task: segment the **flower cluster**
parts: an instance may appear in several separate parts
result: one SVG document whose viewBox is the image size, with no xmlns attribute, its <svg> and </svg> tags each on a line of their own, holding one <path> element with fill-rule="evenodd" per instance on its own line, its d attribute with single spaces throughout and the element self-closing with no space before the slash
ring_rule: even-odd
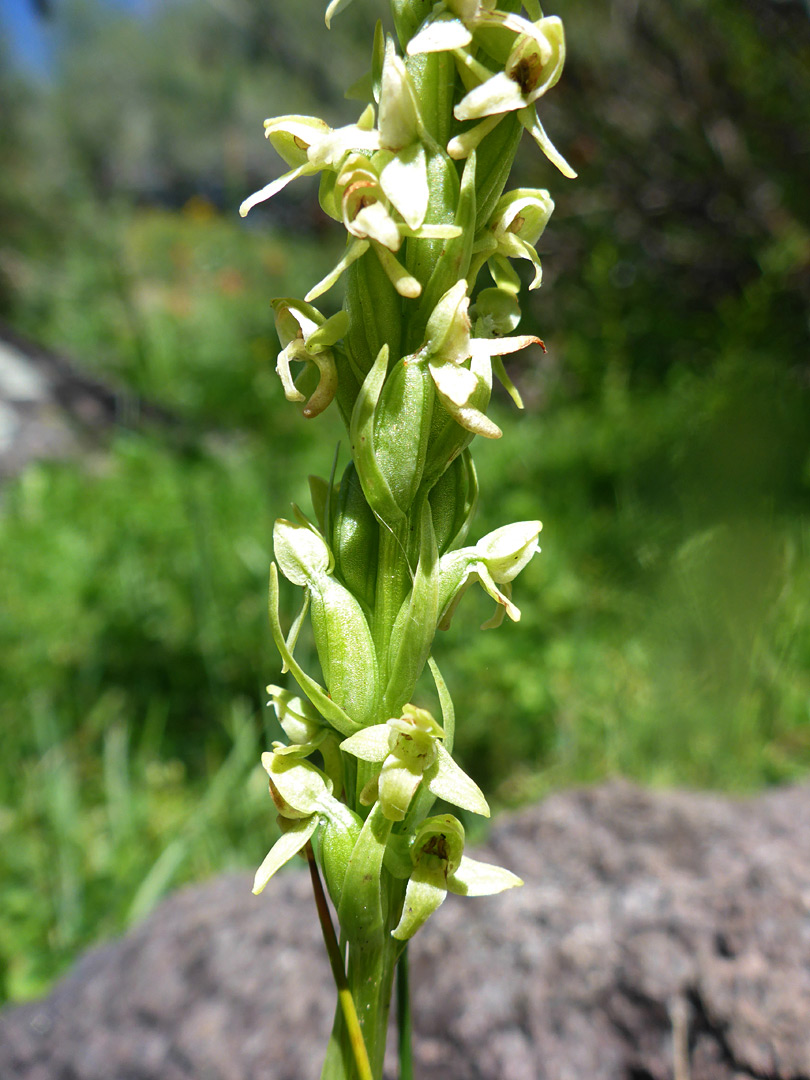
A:
<svg viewBox="0 0 810 1080">
<path fill-rule="evenodd" d="M 368 100 L 356 122 L 335 129 L 317 117 L 290 115 L 265 121 L 265 134 L 289 170 L 243 202 L 243 216 L 300 177 L 318 175 L 320 208 L 346 230 L 342 258 L 301 300 L 287 297 L 271 302 L 280 346 L 276 366 L 286 398 L 314 418 L 336 400 L 347 431 L 350 459 L 339 475 L 337 455 L 330 478 L 310 478 L 313 515 L 299 510 L 275 522 L 269 603 L 272 638 L 299 693 L 275 685 L 267 688 L 286 742 L 277 741 L 262 757 L 281 832 L 256 875 L 255 892 L 301 849 L 320 866 L 337 913 L 348 982 L 375 1078 L 381 1077 L 391 977 L 405 944 L 451 892 L 470 897 L 494 893 L 522 884 L 512 872 L 465 856 L 464 829 L 454 814 L 434 811 L 437 798 L 463 812 L 489 816 L 485 794 L 452 758 L 456 711 L 433 654 L 437 631 L 448 626 L 465 592 L 477 582 L 497 604 L 487 629 L 521 617 L 511 594 L 514 580 L 538 551 L 539 520 L 507 524 L 466 546 L 478 499 L 478 484 L 470 448 L 475 436 L 502 437 L 489 411 L 494 378 L 523 406 L 502 358 L 544 344 L 535 334 L 520 332 L 521 264 L 531 272 L 530 290 L 540 286 L 543 272 L 536 247 L 555 205 L 545 188 L 507 188 L 509 171 L 524 128 L 565 176 L 574 176 L 541 127 L 536 109 L 560 77 L 566 53 L 562 22 L 525 0 L 525 13 L 501 10 L 480 0 L 438 0 L 428 12 L 423 0 L 392 0 L 396 39 L 376 28 L 370 73 L 356 87 Z M 356 1050 L 339 1015 L 323 1077 L 355 1077 L 343 1069 Z M 300 611 L 284 630 L 280 576 L 302 592 Z M 341 310 L 328 316 L 312 305 L 342 278 L 346 294 Z M 441 721 L 423 704 L 425 667 L 432 676 Z M 331 0 L 327 24 L 350 0 Z"/>
</svg>

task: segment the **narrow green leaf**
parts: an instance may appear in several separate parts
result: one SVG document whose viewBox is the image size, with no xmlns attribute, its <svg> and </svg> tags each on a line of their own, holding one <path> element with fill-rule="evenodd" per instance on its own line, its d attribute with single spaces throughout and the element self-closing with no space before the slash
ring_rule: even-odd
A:
<svg viewBox="0 0 810 1080">
<path fill-rule="evenodd" d="M 444 745 L 448 753 L 452 753 L 455 727 L 455 712 L 451 696 L 435 660 L 431 656 L 427 661 L 436 686 L 442 712 L 442 725 L 445 733 Z"/>
<path fill-rule="evenodd" d="M 292 673 L 299 686 L 319 712 L 342 734 L 348 736 L 360 727 L 329 697 L 324 688 L 303 671 L 288 648 L 280 625 L 279 614 L 279 596 L 278 571 L 275 563 L 271 563 L 269 594 L 269 614 L 272 635 L 288 671 Z"/>
<path fill-rule="evenodd" d="M 403 520 L 405 515 L 396 502 L 386 479 L 380 469 L 376 454 L 375 431 L 375 413 L 386 377 L 389 351 L 387 345 L 383 345 L 361 388 L 351 419 L 350 432 L 352 453 L 366 498 L 374 511 L 380 518 L 390 524 Z"/>
<path fill-rule="evenodd" d="M 391 832 L 393 822 L 385 817 L 378 801 L 371 810 L 358 837 L 346 870 L 338 913 L 342 933 L 350 944 L 365 941 L 381 935 L 384 924 L 382 904 L 381 874 L 386 845 Z"/>
</svg>

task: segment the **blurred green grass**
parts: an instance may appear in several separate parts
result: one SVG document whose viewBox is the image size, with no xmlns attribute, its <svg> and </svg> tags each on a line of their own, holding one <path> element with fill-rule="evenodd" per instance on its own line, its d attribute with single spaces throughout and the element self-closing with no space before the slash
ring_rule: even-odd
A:
<svg viewBox="0 0 810 1080">
<path fill-rule="evenodd" d="M 306 505 L 306 475 L 327 470 L 338 430 L 334 417 L 309 425 L 283 399 L 272 371 L 273 339 L 268 312 L 254 301 L 264 286 L 265 237 L 245 237 L 231 221 L 149 212 L 131 222 L 140 331 L 149 346 L 144 369 L 123 374 L 205 434 L 216 419 L 219 430 L 179 447 L 171 430 L 120 434 L 109 450 L 83 462 L 34 465 L 5 489 L 0 517 L 0 638 L 4 768 L 0 769 L 0 874 L 5 882 L 0 919 L 6 995 L 14 1000 L 35 995 L 85 946 L 146 912 L 170 888 L 232 866 L 250 867 L 263 856 L 275 825 L 256 760 L 276 731 L 264 707 L 263 684 L 279 676 L 264 609 L 273 519 L 294 499 Z M 507 438 L 478 448 L 482 503 L 475 535 L 515 518 L 544 516 L 543 552 L 516 586 L 523 622 L 480 634 L 488 599 L 467 599 L 436 651 L 458 705 L 458 754 L 499 806 L 516 805 L 557 787 L 621 774 L 646 782 L 748 790 L 801 776 L 810 765 L 810 526 L 803 499 L 809 408 L 791 373 L 763 358 L 754 339 L 740 352 L 735 310 L 716 329 L 735 339 L 709 370 L 673 369 L 664 385 L 637 390 L 607 365 L 593 395 L 571 395 L 563 356 L 586 353 L 589 329 L 567 328 L 561 356 L 520 374 L 528 397 L 542 404 L 520 415 L 496 403 Z M 226 238 L 227 264 L 212 265 L 207 247 L 211 234 Z M 90 307 L 100 338 L 109 332 L 102 303 Z M 608 273 L 590 278 L 597 296 L 611 289 Z M 256 280 L 243 290 L 222 289 L 222 274 L 235 281 Z M 71 332 L 56 312 L 53 336 Z M 204 387 L 213 368 L 217 394 Z"/>
<path fill-rule="evenodd" d="M 791 141 L 810 105 L 801 33 L 778 55 L 751 9 L 723 0 L 698 34 L 699 6 L 644 8 L 646 53 L 631 54 L 613 12 L 564 4 L 573 56 L 549 123 L 584 175 L 569 189 L 533 158 L 517 181 L 553 186 L 559 209 L 543 242 L 547 283 L 526 305 L 525 329 L 545 337 L 550 351 L 510 363 L 528 405 L 521 415 L 500 397 L 493 406 L 506 437 L 476 448 L 482 496 L 474 538 L 512 519 L 544 518 L 543 551 L 515 584 L 522 623 L 479 633 L 491 601 L 469 593 L 435 652 L 456 701 L 458 755 L 498 808 L 518 805 L 557 787 L 623 775 L 643 782 L 748 791 L 806 776 L 810 763 L 810 410 L 807 309 L 810 232 L 805 201 L 807 165 Z M 308 501 L 306 474 L 328 472 L 340 430 L 332 410 L 311 424 L 282 399 L 269 297 L 302 294 L 336 256 L 339 230 L 323 233 L 290 204 L 244 228 L 226 197 L 224 212 L 200 196 L 177 198 L 226 140 L 214 123 L 200 160 L 174 98 L 157 129 L 169 131 L 174 183 L 159 206 L 104 175 L 130 177 L 137 154 L 117 154 L 118 114 L 95 128 L 92 110 L 75 109 L 81 131 L 67 154 L 21 90 L 0 144 L 11 167 L 0 175 L 0 221 L 9 226 L 0 249 L 0 308 L 17 329 L 76 356 L 83 365 L 167 408 L 176 423 L 124 432 L 80 461 L 32 465 L 0 492 L 0 996 L 16 1001 L 38 995 L 86 947 L 142 917 L 170 888 L 230 868 L 252 868 L 264 855 L 276 827 L 257 755 L 279 733 L 264 704 L 263 685 L 280 677 L 264 611 L 273 519 Z M 255 43 L 207 77 L 229 42 L 208 33 L 199 70 L 193 68 L 194 27 L 188 23 L 187 75 L 197 93 L 210 92 L 206 116 L 230 116 L 242 92 L 233 72 L 262 70 Z M 705 132 L 707 108 L 744 117 L 748 162 L 727 171 Z M 88 37 L 70 78 L 117 55 Z M 699 75 L 704 60 L 723 89 L 716 102 Z M 221 187 L 251 188 L 230 160 Z M 147 47 L 154 79 L 161 71 L 156 37 Z M 42 144 L 61 166 L 41 169 Z M 312 643 L 302 635 L 301 657 L 312 662 Z M 71 161 L 89 143 L 83 173 Z M 677 78 L 676 61 L 687 64 L 691 81 Z"/>
</svg>

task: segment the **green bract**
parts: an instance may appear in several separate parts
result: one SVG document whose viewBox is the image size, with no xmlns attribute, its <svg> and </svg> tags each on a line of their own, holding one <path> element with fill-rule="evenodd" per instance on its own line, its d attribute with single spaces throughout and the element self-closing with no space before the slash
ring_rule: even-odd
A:
<svg viewBox="0 0 810 1080">
<path fill-rule="evenodd" d="M 319 827 L 323 825 L 322 849 L 329 854 L 325 859 L 325 871 L 333 898 L 338 902 L 347 863 L 361 828 L 359 820 L 347 806 L 332 795 L 332 785 L 328 778 L 310 763 L 290 758 L 275 750 L 262 755 L 262 764 L 269 776 L 270 791 L 279 813 L 282 836 L 273 846 L 255 875 L 253 893 L 260 893 L 277 870 L 302 849 Z"/>
<path fill-rule="evenodd" d="M 374 29 L 371 70 L 351 88 L 351 96 L 367 102 L 356 123 L 334 128 L 317 117 L 290 115 L 265 121 L 265 134 L 289 170 L 243 202 L 243 215 L 299 177 L 317 174 L 319 207 L 345 231 L 345 251 L 303 299 L 285 297 L 271 302 L 280 346 L 276 366 L 285 396 L 313 419 L 335 400 L 348 434 L 348 462 L 336 455 L 329 479 L 310 477 L 313 521 L 299 509 L 275 522 L 269 596 L 270 625 L 283 665 L 298 687 L 267 687 L 285 739 L 262 757 L 282 832 L 256 875 L 256 892 L 297 852 L 306 850 L 318 895 L 321 869 L 339 919 L 339 941 L 320 901 L 319 912 L 341 998 L 321 1080 L 381 1080 L 393 973 L 408 940 L 451 892 L 468 897 L 499 892 L 522 883 L 512 872 L 467 858 L 462 824 L 450 814 L 431 815 L 436 798 L 468 812 L 489 816 L 485 794 L 452 758 L 456 710 L 433 655 L 437 630 L 448 624 L 466 590 L 477 581 L 496 602 L 489 628 L 521 615 L 512 598 L 512 583 L 538 550 L 539 520 L 506 524 L 465 547 L 480 492 L 471 451 L 476 436 L 495 439 L 503 434 L 489 413 L 494 376 L 522 408 L 503 358 L 542 341 L 521 331 L 521 280 L 512 261 L 530 264 L 534 290 L 543 280 L 536 246 L 555 206 L 545 188 L 505 190 L 521 133 L 527 129 L 550 160 L 567 176 L 574 175 L 539 123 L 535 107 L 560 79 L 565 57 L 564 27 L 557 16 L 544 16 L 535 0 L 502 0 L 504 10 L 480 0 L 391 0 L 394 36 Z M 311 303 L 343 280 L 344 304 L 328 317 Z M 284 618 L 279 570 L 298 594 L 298 613 Z M 441 725 L 422 699 L 427 664 L 439 702 Z M 349 1 L 332 0 L 326 9 L 326 25 Z"/>
</svg>

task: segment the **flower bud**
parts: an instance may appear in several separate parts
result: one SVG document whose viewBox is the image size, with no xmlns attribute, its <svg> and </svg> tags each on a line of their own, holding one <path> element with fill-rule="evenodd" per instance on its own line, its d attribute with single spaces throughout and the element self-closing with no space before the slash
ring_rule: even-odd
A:
<svg viewBox="0 0 810 1080">
<path fill-rule="evenodd" d="M 301 525 L 281 519 L 274 526 L 274 542 L 276 559 L 281 570 L 289 580 L 308 589 L 311 598 L 310 612 L 315 642 L 324 677 L 331 699 L 357 723 L 367 723 L 374 708 L 378 693 L 376 655 L 367 621 L 359 602 L 352 593 L 331 576 L 334 563 L 331 552 L 322 537 L 310 526 Z"/>
<path fill-rule="evenodd" d="M 312 764 L 299 758 L 280 755 L 274 752 L 266 752 L 261 755 L 261 762 L 270 779 L 270 791 L 280 816 L 290 819 L 305 818 L 321 809 L 325 796 L 331 795 L 331 782 Z"/>
<path fill-rule="evenodd" d="M 335 572 L 350 591 L 371 609 L 374 605 L 377 571 L 377 554 L 379 539 L 379 529 L 377 521 L 365 497 L 354 463 L 350 461 L 345 470 L 335 497 L 334 517 L 332 532 L 332 548 L 335 559 Z"/>
<path fill-rule="evenodd" d="M 517 327 L 521 318 L 521 310 L 515 294 L 511 290 L 499 288 L 487 288 L 478 293 L 471 314 L 474 320 L 477 335 L 486 338 L 502 337 L 511 334 Z"/>
<path fill-rule="evenodd" d="M 403 61 L 396 53 L 393 41 L 389 38 L 387 43 L 383 68 L 378 122 L 381 147 L 398 152 L 418 140 L 421 128 L 421 124 L 415 91 L 410 77 Z"/>
<path fill-rule="evenodd" d="M 284 519 L 278 519 L 274 526 L 274 545 L 275 557 L 282 572 L 287 579 L 300 586 L 307 586 L 330 572 L 334 564 L 330 550 L 321 536 L 313 528 Z"/>
<path fill-rule="evenodd" d="M 471 456 L 468 450 L 457 457 L 432 488 L 429 497 L 438 551 L 442 555 L 463 543 L 475 511 L 478 494 L 477 478 Z"/>
<path fill-rule="evenodd" d="M 422 479 L 434 398 L 433 387 L 429 373 L 411 357 L 405 357 L 396 364 L 386 378 L 374 416 L 375 453 L 379 470 L 385 478 L 394 500 L 403 512 L 407 513 L 414 501 Z"/>
<path fill-rule="evenodd" d="M 281 727 L 292 744 L 305 745 L 310 743 L 324 732 L 323 721 L 311 705 L 300 697 L 281 687 L 271 685 L 266 688 L 271 697 L 271 702 Z"/>
</svg>

